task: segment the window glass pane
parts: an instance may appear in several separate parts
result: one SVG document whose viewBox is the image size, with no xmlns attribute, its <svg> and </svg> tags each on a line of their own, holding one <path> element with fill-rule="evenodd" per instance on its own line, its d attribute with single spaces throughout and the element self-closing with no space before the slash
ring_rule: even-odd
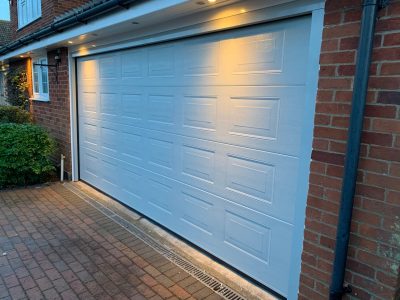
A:
<svg viewBox="0 0 400 300">
<path fill-rule="evenodd" d="M 33 75 L 34 89 L 34 93 L 38 93 L 40 92 L 39 87 L 39 72 L 40 66 L 33 65 Z M 35 61 L 34 63 L 39 63 L 39 61 Z"/>
<path fill-rule="evenodd" d="M 26 1 L 22 0 L 21 5 L 21 21 L 22 25 L 25 25 L 27 22 L 27 12 Z"/>
<path fill-rule="evenodd" d="M 30 0 L 28 0 L 26 4 L 27 20 L 27 22 L 29 22 L 33 19 L 32 10 L 32 1 Z"/>
<path fill-rule="evenodd" d="M 40 17 L 41 15 L 41 0 L 35 0 L 37 9 L 37 17 Z"/>
<path fill-rule="evenodd" d="M 42 93 L 47 94 L 48 92 L 48 68 L 43 66 L 41 68 L 42 89 Z M 41 64 L 47 64 L 47 59 L 41 59 Z"/>
</svg>

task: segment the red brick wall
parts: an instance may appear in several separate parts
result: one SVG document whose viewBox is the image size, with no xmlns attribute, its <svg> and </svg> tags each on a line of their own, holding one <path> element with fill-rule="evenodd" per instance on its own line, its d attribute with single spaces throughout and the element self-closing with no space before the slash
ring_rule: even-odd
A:
<svg viewBox="0 0 400 300">
<path fill-rule="evenodd" d="M 49 24 L 53 21 L 55 17 L 71 9 L 79 6 L 89 1 L 86 0 L 41 0 L 41 9 L 42 13 L 41 17 L 30 24 L 18 30 L 17 5 L 17 0 L 12 0 L 10 3 L 10 15 L 12 31 L 14 39 L 19 38 L 28 34 L 34 32 L 43 27 Z"/>
<path fill-rule="evenodd" d="M 377 24 L 367 103 L 365 115 L 357 188 L 354 205 L 348 258 L 345 281 L 353 287 L 352 299 L 394 299 L 399 286 L 400 242 L 400 0 L 391 1 L 390 6 L 380 11 Z M 361 0 L 328 0 L 326 3 L 319 84 L 316 109 L 312 161 L 307 204 L 305 233 L 299 299 L 327 299 L 332 269 L 344 159 L 353 85 L 356 52 L 359 35 L 361 12 Z"/>
<path fill-rule="evenodd" d="M 59 163 L 61 153 L 66 156 L 65 165 L 65 171 L 71 173 L 71 155 L 70 132 L 70 112 L 69 89 L 68 64 L 68 52 L 67 48 L 61 48 L 61 62 L 58 68 L 58 83 L 56 82 L 55 69 L 53 68 L 49 68 L 49 102 L 31 101 L 31 112 L 36 123 L 46 128 L 55 139 L 58 145 L 58 150 L 55 156 L 56 163 Z M 55 64 L 54 58 L 57 53 L 53 51 L 48 53 L 48 64 Z"/>
</svg>

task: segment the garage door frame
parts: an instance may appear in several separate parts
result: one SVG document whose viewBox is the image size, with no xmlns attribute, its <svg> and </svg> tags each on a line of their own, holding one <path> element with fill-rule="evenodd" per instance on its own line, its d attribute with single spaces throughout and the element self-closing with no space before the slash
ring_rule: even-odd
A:
<svg viewBox="0 0 400 300">
<path fill-rule="evenodd" d="M 311 27 L 310 40 L 309 63 L 307 71 L 306 96 L 306 102 L 309 108 L 306 112 L 305 116 L 308 121 L 303 130 L 302 137 L 302 153 L 298 156 L 303 157 L 311 157 L 312 134 L 314 123 L 315 100 L 317 91 L 317 84 L 319 68 L 319 58 L 324 16 L 323 1 L 294 1 L 297 2 L 289 5 L 270 7 L 263 10 L 252 11 L 242 15 L 240 20 L 230 17 L 226 18 L 226 26 L 205 23 L 192 27 L 189 32 L 186 28 L 165 34 L 160 33 L 157 37 L 147 38 L 117 45 L 107 45 L 100 49 L 83 54 L 78 52 L 69 52 L 69 59 L 70 92 L 71 98 L 71 145 L 73 172 L 73 180 L 79 180 L 79 164 L 78 125 L 77 95 L 76 58 L 92 54 L 104 53 L 114 51 L 171 40 L 180 39 L 192 36 L 205 34 L 217 31 L 229 29 L 293 17 L 306 14 L 311 14 Z M 306 200 L 308 187 L 308 178 L 310 162 L 303 159 L 300 162 L 300 172 L 304 175 L 298 191 L 299 197 L 305 200 L 297 204 L 294 225 L 294 234 L 293 245 L 296 247 L 292 253 L 291 262 L 291 269 L 289 281 L 289 290 L 288 299 L 296 299 L 299 285 L 299 280 L 301 264 L 301 256 L 303 241 L 303 235 L 305 219 Z"/>
</svg>

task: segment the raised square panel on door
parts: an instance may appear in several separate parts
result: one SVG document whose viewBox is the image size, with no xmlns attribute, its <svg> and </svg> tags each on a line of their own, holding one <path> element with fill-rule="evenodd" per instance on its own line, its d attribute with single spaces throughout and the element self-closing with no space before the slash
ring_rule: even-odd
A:
<svg viewBox="0 0 400 300">
<path fill-rule="evenodd" d="M 217 143 L 189 137 L 185 137 L 181 139 L 180 146 L 178 165 L 177 179 L 196 188 L 207 191 L 211 193 L 215 193 L 215 186 L 219 183 L 216 182 L 217 174 L 220 171 L 217 164 L 219 159 L 217 151 L 218 147 Z"/>
<path fill-rule="evenodd" d="M 90 118 L 91 119 L 98 118 L 99 108 L 99 103 L 98 98 L 97 87 L 95 86 L 86 86 L 85 88 L 79 91 L 78 95 L 79 99 L 78 104 L 78 112 L 80 117 L 86 119 Z"/>
<path fill-rule="evenodd" d="M 245 207 L 286 222 L 293 223 L 294 219 L 294 209 L 296 202 L 297 181 L 289 179 L 299 177 L 299 160 L 294 157 L 254 150 L 241 147 L 227 146 L 221 146 L 220 152 L 225 155 L 224 160 L 223 172 L 220 173 L 221 179 L 218 178 L 217 193 L 221 196 Z"/>
<path fill-rule="evenodd" d="M 120 107 L 119 111 L 120 113 L 120 117 L 118 121 L 127 125 L 133 126 L 137 126 L 143 127 L 145 121 L 146 97 L 147 99 L 146 89 L 142 87 L 137 88 L 130 85 L 125 85 L 125 84 L 120 87 Z"/>
<path fill-rule="evenodd" d="M 201 87 L 185 87 L 182 91 L 182 95 L 180 99 L 180 106 L 182 112 L 179 119 L 180 123 L 180 130 L 183 136 L 189 136 L 209 140 L 217 140 L 217 132 L 219 128 L 219 117 L 221 117 L 221 111 L 224 107 L 220 107 L 222 103 L 219 88 L 211 86 L 203 86 Z"/>
<path fill-rule="evenodd" d="M 286 278 L 290 268 L 290 260 L 292 248 L 292 225 L 277 220 L 236 205 L 231 205 L 227 204 L 223 219 L 225 229 L 224 234 L 223 252 L 224 258 L 228 263 L 235 263 L 239 269 L 248 268 L 253 270 L 253 276 L 258 280 L 262 280 L 262 278 L 268 278 L 269 286 L 279 293 L 284 294 L 287 292 L 287 282 Z"/>
<path fill-rule="evenodd" d="M 95 119 L 91 119 L 87 118 L 89 119 L 81 119 L 80 128 L 79 142 L 81 147 L 88 149 L 94 150 L 95 151 L 99 151 L 100 143 L 100 130 L 101 122 Z"/>
<path fill-rule="evenodd" d="M 177 56 L 176 49 L 177 45 L 173 43 L 151 46 L 147 48 L 148 75 L 148 79 L 149 79 L 146 83 L 147 86 L 172 86 L 176 85 L 178 81 L 177 70 Z"/>
<path fill-rule="evenodd" d="M 226 84 L 235 85 L 304 85 L 306 78 L 304 71 L 307 65 L 307 60 L 309 45 L 309 38 L 310 18 L 306 17 L 301 17 L 272 23 L 268 23 L 260 26 L 241 29 L 236 32 L 231 32 L 226 39 L 221 42 L 221 50 L 224 54 L 223 59 L 224 76 Z"/>
<path fill-rule="evenodd" d="M 175 135 L 156 131 L 146 130 L 146 153 L 147 163 L 146 168 L 152 172 L 165 176 L 169 178 L 176 178 L 177 161 L 177 157 L 179 149 L 178 145 L 179 141 Z"/>
<path fill-rule="evenodd" d="M 106 56 L 101 56 L 98 61 L 99 69 L 99 74 L 100 84 L 115 84 L 120 77 L 121 69 L 120 58 L 118 54 L 114 53 Z"/>
<path fill-rule="evenodd" d="M 124 196 L 124 203 L 130 206 L 135 207 L 143 206 L 144 199 L 143 198 L 145 190 L 146 179 L 142 169 L 131 164 L 123 163 L 119 169 L 120 175 L 120 189 Z"/>
<path fill-rule="evenodd" d="M 148 71 L 148 62 L 147 49 L 143 48 L 135 48 L 137 49 L 132 49 L 121 52 L 120 56 L 121 64 L 121 85 L 132 86 L 132 82 L 134 81 L 136 86 L 142 86 L 150 83 L 147 81 Z"/>
<path fill-rule="evenodd" d="M 153 130 L 162 131 L 172 132 L 176 131 L 178 121 L 179 113 L 179 107 L 180 103 L 178 101 L 179 89 L 176 87 L 169 88 L 148 88 L 147 92 L 146 109 L 146 127 Z"/>
<path fill-rule="evenodd" d="M 78 65 L 78 82 L 83 83 L 80 90 L 84 90 L 87 86 L 94 85 L 98 85 L 99 74 L 98 73 L 98 61 L 96 57 L 92 57 L 88 58 L 84 58 L 80 59 L 80 61 Z"/>
<path fill-rule="evenodd" d="M 299 156 L 300 150 L 305 98 L 305 87 L 287 87 L 283 88 L 275 87 L 255 87 L 231 87 L 223 90 L 223 100 L 224 114 L 222 126 L 220 133 L 220 140 L 230 144 L 295 156 Z"/>
<path fill-rule="evenodd" d="M 207 86 L 220 84 L 222 79 L 220 78 L 221 66 L 221 55 L 225 55 L 220 50 L 220 39 L 216 35 L 212 36 L 204 36 L 186 40 L 182 44 L 179 48 L 179 53 L 182 58 L 181 63 L 182 70 L 180 74 L 182 83 L 185 85 L 196 86 Z"/>
<path fill-rule="evenodd" d="M 112 122 L 102 121 L 99 127 L 99 138 L 100 144 L 99 151 L 101 153 L 117 159 L 120 157 L 120 152 L 121 134 L 119 128 L 119 126 Z"/>
<path fill-rule="evenodd" d="M 79 153 L 80 159 L 80 178 L 96 186 L 101 186 L 101 182 L 100 181 L 101 177 L 100 172 L 100 163 L 99 154 L 96 152 L 89 149 L 81 148 Z"/>
<path fill-rule="evenodd" d="M 148 157 L 147 144 L 146 130 L 134 126 L 122 125 L 120 128 L 119 139 L 120 143 L 118 148 L 119 150 L 119 159 L 133 165 L 138 166 L 144 166 Z"/>
<path fill-rule="evenodd" d="M 98 98 L 99 114 L 101 119 L 104 120 L 116 123 L 120 122 L 121 115 L 120 114 L 121 102 L 121 98 L 119 92 L 112 89 L 111 86 L 103 86 L 99 90 L 99 100 Z"/>
</svg>

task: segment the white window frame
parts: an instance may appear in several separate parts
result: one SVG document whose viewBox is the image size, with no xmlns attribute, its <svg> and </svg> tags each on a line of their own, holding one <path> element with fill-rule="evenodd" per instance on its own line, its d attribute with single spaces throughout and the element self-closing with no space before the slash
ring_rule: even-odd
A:
<svg viewBox="0 0 400 300">
<path fill-rule="evenodd" d="M 26 26 L 41 17 L 41 0 L 17 0 L 17 8 L 18 24 L 18 28 L 20 29 Z"/>
<path fill-rule="evenodd" d="M 34 65 L 39 64 L 47 65 L 48 61 L 46 56 L 43 56 L 32 59 L 32 84 L 33 96 L 32 100 L 43 101 L 49 101 L 49 80 L 48 67 L 44 66 Z M 47 81 L 48 82 L 44 82 L 44 78 L 43 76 L 44 74 Z M 35 76 L 37 72 L 37 77 L 35 80 Z"/>
</svg>

